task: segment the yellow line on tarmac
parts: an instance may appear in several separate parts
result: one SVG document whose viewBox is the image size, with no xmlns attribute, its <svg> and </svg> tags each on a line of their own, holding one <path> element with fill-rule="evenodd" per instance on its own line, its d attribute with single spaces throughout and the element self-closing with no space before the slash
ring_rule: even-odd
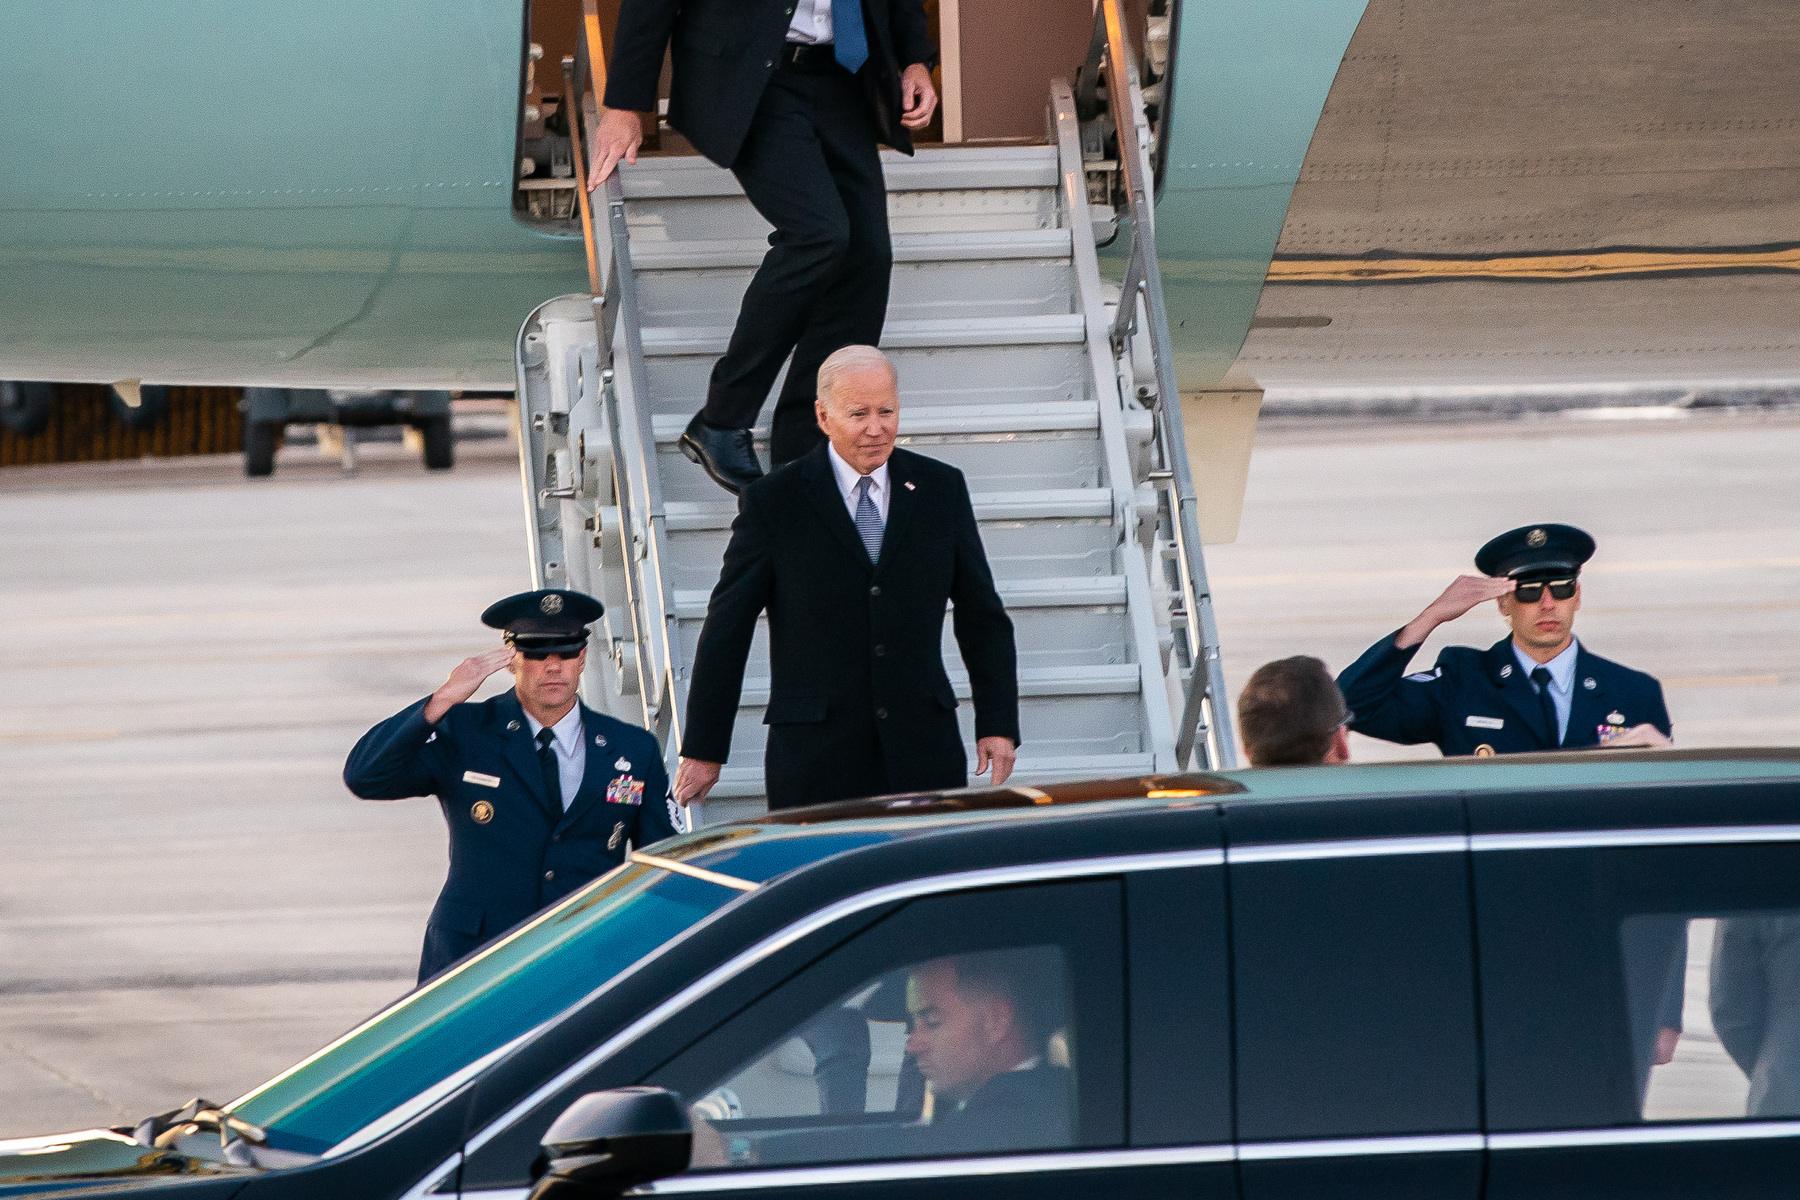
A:
<svg viewBox="0 0 1800 1200">
<path fill-rule="evenodd" d="M 1446 257 L 1372 257 L 1278 258 L 1270 264 L 1267 281 L 1277 283 L 1364 283 L 1491 279 L 1495 280 L 1562 281 L 1705 272 L 1774 271 L 1800 271 L 1800 246 L 1754 249 L 1623 250 L 1498 256 Z"/>
</svg>

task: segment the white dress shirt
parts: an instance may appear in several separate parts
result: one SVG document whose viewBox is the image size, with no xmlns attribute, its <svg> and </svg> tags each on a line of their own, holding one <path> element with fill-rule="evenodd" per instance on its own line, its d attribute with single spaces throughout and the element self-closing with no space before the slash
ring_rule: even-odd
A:
<svg viewBox="0 0 1800 1200">
<path fill-rule="evenodd" d="M 1523 651 L 1515 641 L 1513 645 L 1516 660 L 1530 682 L 1530 672 L 1541 665 L 1550 671 L 1549 686 L 1558 721 L 1557 739 L 1559 743 L 1565 738 L 1570 717 L 1578 643 L 1573 638 L 1568 646 L 1548 663 L 1539 664 Z"/>
<path fill-rule="evenodd" d="M 571 806 L 583 780 L 585 768 L 584 728 L 579 701 L 553 727 L 552 749 L 557 759 L 561 803 L 565 813 Z M 545 727 L 527 712 L 526 720 L 534 741 L 533 750 L 535 754 L 537 734 Z"/>
<path fill-rule="evenodd" d="M 807 44 L 827 43 L 833 41 L 832 0 L 798 0 L 786 35 L 786 41 Z"/>
<path fill-rule="evenodd" d="M 827 452 L 838 487 L 854 524 L 858 501 L 856 488 L 862 476 L 839 455 L 835 448 L 828 443 Z M 871 480 L 869 493 L 880 515 L 884 528 L 887 521 L 890 505 L 889 475 L 888 464 L 885 462 L 868 475 Z"/>
</svg>

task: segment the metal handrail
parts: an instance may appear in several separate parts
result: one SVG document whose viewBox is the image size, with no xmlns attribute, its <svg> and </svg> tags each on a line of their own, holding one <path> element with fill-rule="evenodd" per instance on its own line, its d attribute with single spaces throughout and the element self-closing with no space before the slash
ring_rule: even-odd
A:
<svg viewBox="0 0 1800 1200">
<path fill-rule="evenodd" d="M 1117 138 L 1119 167 L 1129 215 L 1129 250 L 1118 312 L 1111 332 L 1115 353 L 1123 355 L 1129 338 L 1141 319 L 1148 322 L 1157 396 L 1152 413 L 1168 476 L 1163 482 L 1170 495 L 1190 670 L 1176 733 L 1177 757 L 1186 763 L 1205 729 L 1207 767 L 1232 766 L 1236 750 L 1218 650 L 1219 643 L 1199 535 L 1198 502 L 1186 449 L 1185 433 L 1155 241 L 1149 156 L 1137 122 L 1143 106 L 1134 51 L 1127 37 L 1119 0 L 1100 0 L 1084 80 L 1095 81 L 1104 54 L 1107 98 Z"/>
<path fill-rule="evenodd" d="M 625 583 L 629 600 L 640 687 L 652 730 L 658 734 L 667 754 L 679 745 L 681 704 L 676 616 L 672 593 L 661 567 L 662 548 L 667 536 L 666 509 L 656 465 L 654 430 L 646 412 L 623 413 L 615 374 L 622 367 L 629 374 L 630 394 L 640 400 L 648 393 L 642 374 L 642 334 L 635 317 L 635 279 L 628 253 L 629 238 L 622 185 L 616 172 L 605 184 L 604 258 L 586 183 L 585 105 L 583 83 L 598 79 L 586 61 L 590 55 L 585 39 L 563 64 L 581 227 L 594 288 L 593 311 L 597 334 L 601 409 L 606 417 L 620 517 Z M 598 20 L 587 21 L 587 37 L 598 38 Z"/>
</svg>

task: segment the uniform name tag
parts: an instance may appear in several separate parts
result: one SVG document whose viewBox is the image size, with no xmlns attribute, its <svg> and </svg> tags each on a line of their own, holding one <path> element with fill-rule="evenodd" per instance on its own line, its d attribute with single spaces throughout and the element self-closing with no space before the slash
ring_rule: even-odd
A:
<svg viewBox="0 0 1800 1200">
<path fill-rule="evenodd" d="M 1491 730 L 1498 730 L 1504 728 L 1505 721 L 1500 718 L 1472 715 L 1467 717 L 1465 723 L 1467 727 Z"/>
<path fill-rule="evenodd" d="M 474 771 L 465 771 L 462 777 L 463 782 L 471 783 L 490 788 L 498 788 L 502 784 L 499 777 Z"/>
<path fill-rule="evenodd" d="M 642 805 L 645 782 L 627 775 L 614 778 L 608 785 L 605 797 L 607 803 L 634 805 Z"/>
</svg>

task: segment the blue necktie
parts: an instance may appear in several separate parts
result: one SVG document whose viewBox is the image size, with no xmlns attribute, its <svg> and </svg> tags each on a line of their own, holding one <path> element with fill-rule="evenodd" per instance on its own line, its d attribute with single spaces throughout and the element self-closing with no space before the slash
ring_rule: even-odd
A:
<svg viewBox="0 0 1800 1200">
<path fill-rule="evenodd" d="M 870 494 L 872 478 L 865 476 L 860 478 L 856 486 L 858 496 L 854 521 L 857 532 L 872 563 L 878 562 L 883 536 L 883 525 L 879 511 Z"/>
<path fill-rule="evenodd" d="M 860 0 L 831 0 L 831 10 L 835 59 L 848 71 L 854 73 L 862 67 L 869 57 L 868 46 Z"/>
</svg>

